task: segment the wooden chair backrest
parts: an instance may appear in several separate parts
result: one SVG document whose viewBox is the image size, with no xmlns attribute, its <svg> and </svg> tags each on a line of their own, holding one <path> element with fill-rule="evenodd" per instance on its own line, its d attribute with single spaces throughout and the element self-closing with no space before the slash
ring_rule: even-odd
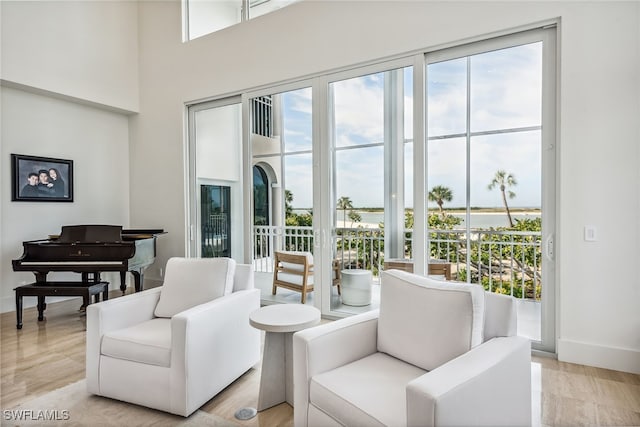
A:
<svg viewBox="0 0 640 427">
<path fill-rule="evenodd" d="M 306 254 L 281 252 L 275 251 L 275 265 L 277 271 L 285 272 L 291 274 L 304 275 L 302 276 L 312 275 L 313 271 L 312 269 L 313 265 L 308 262 L 309 260 Z M 281 264 L 282 262 L 287 263 L 303 265 L 303 270 L 299 271 L 286 268 Z"/>
</svg>

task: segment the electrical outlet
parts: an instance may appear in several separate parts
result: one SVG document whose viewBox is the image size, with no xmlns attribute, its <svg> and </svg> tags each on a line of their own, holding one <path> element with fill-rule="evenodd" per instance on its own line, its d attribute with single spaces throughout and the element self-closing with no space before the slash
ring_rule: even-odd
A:
<svg viewBox="0 0 640 427">
<path fill-rule="evenodd" d="M 159 269 L 160 278 L 163 278 L 164 274 L 163 268 L 161 266 Z"/>
<path fill-rule="evenodd" d="M 597 229 L 595 226 L 591 225 L 585 225 L 584 230 L 584 240 L 587 241 L 597 241 Z"/>
</svg>

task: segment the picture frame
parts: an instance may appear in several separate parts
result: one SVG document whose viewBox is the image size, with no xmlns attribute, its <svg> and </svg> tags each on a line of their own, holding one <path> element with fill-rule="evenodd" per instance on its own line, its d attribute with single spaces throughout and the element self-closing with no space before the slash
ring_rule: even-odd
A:
<svg viewBox="0 0 640 427">
<path fill-rule="evenodd" d="M 73 202 L 73 160 L 69 160 L 18 154 L 11 154 L 12 188 L 12 201 L 41 202 Z"/>
</svg>

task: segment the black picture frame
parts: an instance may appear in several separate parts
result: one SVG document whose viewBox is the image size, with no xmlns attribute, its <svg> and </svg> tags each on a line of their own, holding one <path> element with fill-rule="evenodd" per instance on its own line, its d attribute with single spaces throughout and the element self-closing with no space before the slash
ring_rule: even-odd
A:
<svg viewBox="0 0 640 427">
<path fill-rule="evenodd" d="M 73 160 L 69 160 L 18 154 L 11 154 L 12 186 L 12 201 L 45 202 L 73 202 Z M 36 177 L 35 182 L 33 177 L 35 173 Z"/>
</svg>

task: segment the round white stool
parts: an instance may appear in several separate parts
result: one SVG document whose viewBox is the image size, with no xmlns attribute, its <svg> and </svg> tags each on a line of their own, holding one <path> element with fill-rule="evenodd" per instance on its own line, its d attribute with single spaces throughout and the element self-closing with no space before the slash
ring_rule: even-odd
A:
<svg viewBox="0 0 640 427">
<path fill-rule="evenodd" d="M 371 304 L 371 293 L 372 275 L 371 271 L 362 269 L 348 269 L 341 271 L 341 285 L 342 303 L 346 305 L 355 306 L 365 306 Z"/>
</svg>

